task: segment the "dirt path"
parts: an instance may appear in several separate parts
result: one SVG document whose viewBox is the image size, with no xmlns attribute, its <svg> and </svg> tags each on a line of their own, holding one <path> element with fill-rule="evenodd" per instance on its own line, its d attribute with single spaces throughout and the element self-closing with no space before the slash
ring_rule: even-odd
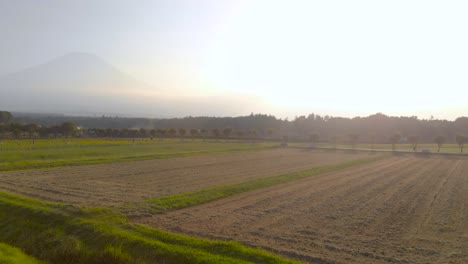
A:
<svg viewBox="0 0 468 264">
<path fill-rule="evenodd" d="M 290 149 L 276 149 L 254 152 L 242 152 L 229 154 L 141 161 L 121 163 L 59 168 L 52 169 L 9 172 L 0 172 L 0 190 L 40 199 L 89 206 L 119 206 L 124 203 L 137 202 L 152 198 L 188 192 L 221 185 L 242 182 L 248 180 L 294 171 L 298 171 L 317 166 L 344 162 L 369 156 L 365 154 L 325 153 Z"/>
<path fill-rule="evenodd" d="M 402 158 L 394 157 L 378 162 L 340 172 L 325 174 L 225 199 L 207 204 L 162 215 L 138 219 L 138 222 L 164 229 L 197 236 L 227 240 L 236 240 L 251 246 L 258 246 L 285 256 L 313 263 L 468 263 L 468 160 L 430 159 L 408 157 Z"/>
</svg>

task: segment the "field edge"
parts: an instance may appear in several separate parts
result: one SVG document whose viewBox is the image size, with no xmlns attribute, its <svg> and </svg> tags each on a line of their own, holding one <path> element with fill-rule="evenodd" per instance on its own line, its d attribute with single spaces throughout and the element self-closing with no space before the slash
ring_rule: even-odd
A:
<svg viewBox="0 0 468 264">
<path fill-rule="evenodd" d="M 0 210 L 5 213 L 0 214 L 0 241 L 19 248 L 27 254 L 47 262 L 58 263 L 253 263 L 298 263 L 281 258 L 261 250 L 249 248 L 238 243 L 215 241 L 190 237 L 153 229 L 140 225 L 129 223 L 124 215 L 112 210 L 100 208 L 88 209 L 81 209 L 73 206 L 30 199 L 6 193 L 0 191 Z"/>
</svg>

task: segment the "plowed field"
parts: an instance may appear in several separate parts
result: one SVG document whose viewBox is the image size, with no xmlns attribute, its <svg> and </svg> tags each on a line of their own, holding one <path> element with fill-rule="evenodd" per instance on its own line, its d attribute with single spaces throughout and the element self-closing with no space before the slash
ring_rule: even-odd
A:
<svg viewBox="0 0 468 264">
<path fill-rule="evenodd" d="M 338 172 L 323 174 L 276 186 L 165 214 L 140 219 L 139 222 L 159 228 L 202 237 L 239 241 L 251 246 L 257 246 L 291 258 L 314 263 L 468 263 L 468 160 L 403 157 L 393 157 L 384 160 Z"/>
<path fill-rule="evenodd" d="M 275 149 L 262 151 L 217 155 L 140 161 L 120 163 L 59 168 L 43 170 L 35 170 L 8 172 L 0 172 L 0 190 L 40 199 L 89 206 L 118 206 L 124 203 L 140 202 L 147 199 L 194 191 L 206 188 L 239 182 L 289 172 L 298 171 L 317 166 L 340 163 L 369 156 L 365 154 L 327 153 L 288 149 Z"/>
</svg>

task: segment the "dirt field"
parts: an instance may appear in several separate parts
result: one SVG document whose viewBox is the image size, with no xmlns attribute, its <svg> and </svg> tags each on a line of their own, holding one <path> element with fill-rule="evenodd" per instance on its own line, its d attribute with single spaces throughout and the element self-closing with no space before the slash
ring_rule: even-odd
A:
<svg viewBox="0 0 468 264">
<path fill-rule="evenodd" d="M 344 171 L 320 175 L 224 199 L 207 204 L 184 209 L 166 214 L 139 219 L 139 222 L 155 227 L 196 236 L 228 240 L 235 240 L 251 246 L 257 246 L 288 257 L 314 263 L 468 263 L 468 160 L 430 159 L 407 157 L 392 157 L 372 164 L 354 168 Z"/>
<path fill-rule="evenodd" d="M 270 150 L 229 154 L 141 161 L 122 163 L 59 168 L 44 170 L 36 170 L 9 172 L 0 172 L 0 191 L 2 190 L 38 199 L 90 206 L 118 206 L 123 203 L 138 202 L 152 198 L 188 192 L 221 185 L 240 182 L 255 178 L 259 178 L 287 172 L 298 171 L 317 166 L 344 162 L 369 156 L 365 154 L 323 153 L 289 149 L 276 149 Z"/>
</svg>

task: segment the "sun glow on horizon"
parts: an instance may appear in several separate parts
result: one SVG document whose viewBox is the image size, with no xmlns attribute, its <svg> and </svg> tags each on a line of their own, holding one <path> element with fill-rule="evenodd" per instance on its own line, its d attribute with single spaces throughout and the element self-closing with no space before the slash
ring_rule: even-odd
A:
<svg viewBox="0 0 468 264">
<path fill-rule="evenodd" d="M 321 109 L 338 112 L 364 113 L 381 112 L 412 112 L 424 110 L 436 110 L 464 106 L 465 98 L 456 95 L 468 87 L 468 78 L 464 77 L 468 71 L 467 34 L 461 34 L 468 21 L 463 11 L 445 3 L 429 1 L 404 2 L 400 1 L 385 2 L 361 1 L 357 3 L 340 1 L 338 5 L 320 2 L 306 1 L 281 2 L 277 1 L 254 1 L 243 4 L 231 17 L 213 43 L 203 66 L 203 73 L 213 86 L 226 90 L 259 95 L 269 102 L 280 107 L 302 109 Z"/>
</svg>

